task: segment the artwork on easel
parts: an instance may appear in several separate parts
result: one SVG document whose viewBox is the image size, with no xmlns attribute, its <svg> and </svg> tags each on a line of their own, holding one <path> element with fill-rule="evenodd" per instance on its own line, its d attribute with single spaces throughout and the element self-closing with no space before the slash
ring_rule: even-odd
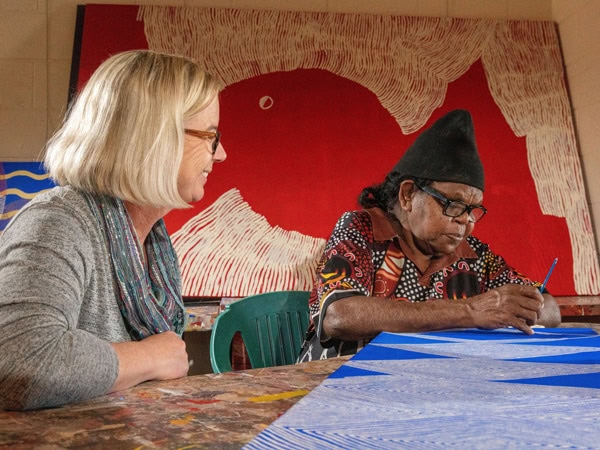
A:
<svg viewBox="0 0 600 450">
<path fill-rule="evenodd" d="M 8 223 L 17 212 L 36 195 L 54 187 L 54 184 L 45 171 L 41 162 L 0 162 L 0 235 L 8 224 Z"/>
<path fill-rule="evenodd" d="M 557 32 L 553 22 L 540 22 L 202 8 L 119 5 L 80 5 L 72 81 L 73 92 L 83 85 L 98 65 L 111 54 L 129 49 L 146 48 L 189 56 L 225 82 L 220 98 L 222 142 L 229 158 L 215 167 L 207 184 L 205 197 L 191 209 L 172 212 L 165 218 L 182 265 L 185 295 L 199 297 L 239 297 L 277 289 L 311 289 L 318 257 L 338 217 L 345 211 L 357 208 L 356 198 L 362 188 L 382 180 L 421 130 L 452 109 L 463 108 L 471 111 L 486 175 L 485 205 L 490 211 L 474 232 L 522 273 L 540 281 L 556 256 L 561 261 L 548 287 L 554 295 L 596 295 L 600 293 L 600 271 L 578 155 Z"/>
</svg>

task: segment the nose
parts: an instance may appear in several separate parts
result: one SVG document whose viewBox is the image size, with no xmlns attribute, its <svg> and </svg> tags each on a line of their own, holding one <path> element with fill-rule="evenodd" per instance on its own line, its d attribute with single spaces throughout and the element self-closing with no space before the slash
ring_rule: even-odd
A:
<svg viewBox="0 0 600 450">
<path fill-rule="evenodd" d="M 464 211 L 461 215 L 454 217 L 454 220 L 464 225 L 468 225 L 474 223 L 471 218 L 471 213 L 468 211 Z"/>
<path fill-rule="evenodd" d="M 227 154 L 222 144 L 223 143 L 219 143 L 217 150 L 213 156 L 213 161 L 218 162 L 222 162 L 227 158 Z"/>
</svg>

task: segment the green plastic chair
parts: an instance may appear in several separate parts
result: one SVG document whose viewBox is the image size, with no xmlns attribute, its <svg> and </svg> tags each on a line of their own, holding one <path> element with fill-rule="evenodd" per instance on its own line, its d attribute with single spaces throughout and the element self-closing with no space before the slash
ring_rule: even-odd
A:
<svg viewBox="0 0 600 450">
<path fill-rule="evenodd" d="M 224 311 L 217 316 L 213 325 L 210 342 L 210 359 L 214 373 L 221 373 L 231 371 L 231 344 L 235 334 L 240 331 L 252 368 L 259 368 L 291 364 L 295 363 L 300 351 L 309 320 L 308 291 L 278 291 L 250 296 L 234 302 L 226 306 Z"/>
</svg>

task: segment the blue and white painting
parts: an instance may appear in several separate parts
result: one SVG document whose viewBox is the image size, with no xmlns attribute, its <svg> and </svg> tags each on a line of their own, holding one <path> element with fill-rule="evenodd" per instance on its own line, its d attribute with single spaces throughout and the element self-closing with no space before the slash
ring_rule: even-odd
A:
<svg viewBox="0 0 600 450">
<path fill-rule="evenodd" d="M 538 328 L 533 335 L 526 335 L 515 329 L 483 330 L 474 329 L 412 334 L 382 333 L 245 446 L 244 450 L 331 449 L 499 449 L 599 449 L 600 440 L 600 335 L 590 328 Z"/>
</svg>

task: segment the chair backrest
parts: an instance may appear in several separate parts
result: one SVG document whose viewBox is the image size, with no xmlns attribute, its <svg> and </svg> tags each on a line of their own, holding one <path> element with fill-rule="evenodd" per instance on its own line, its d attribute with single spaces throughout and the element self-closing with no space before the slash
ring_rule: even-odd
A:
<svg viewBox="0 0 600 450">
<path fill-rule="evenodd" d="M 231 344 L 235 334 L 240 333 L 248 354 L 252 368 L 258 368 L 293 364 L 299 354 L 309 320 L 308 291 L 278 291 L 246 297 L 227 305 L 222 313 L 217 316 L 213 325 L 210 342 L 210 358 L 213 371 L 217 373 L 231 371 Z"/>
</svg>

